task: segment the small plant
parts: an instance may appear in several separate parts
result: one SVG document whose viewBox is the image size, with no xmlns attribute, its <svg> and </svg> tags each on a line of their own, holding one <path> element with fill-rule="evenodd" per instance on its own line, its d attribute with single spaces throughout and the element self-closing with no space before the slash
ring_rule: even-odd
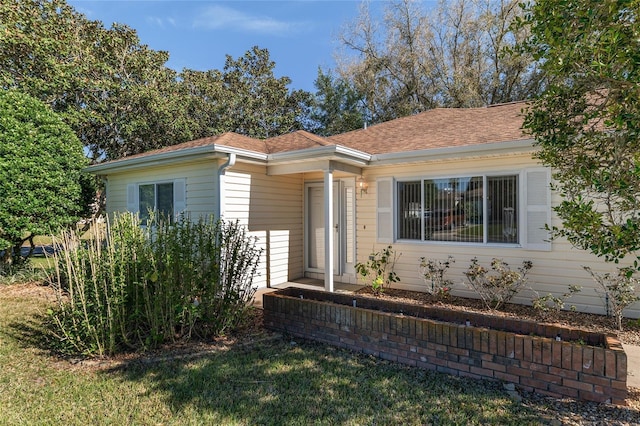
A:
<svg viewBox="0 0 640 426">
<path fill-rule="evenodd" d="M 533 265 L 531 261 L 523 261 L 521 267 L 516 271 L 511 271 L 507 263 L 497 258 L 492 259 L 491 268 L 494 272 L 492 275 L 485 267 L 479 265 L 477 258 L 473 258 L 469 267 L 465 274 L 469 283 L 469 287 L 479 295 L 486 307 L 490 310 L 497 310 L 512 299 L 526 283 L 526 275 Z"/>
<path fill-rule="evenodd" d="M 602 293 L 596 289 L 596 291 L 604 301 L 607 315 L 614 318 L 618 330 L 623 330 L 622 326 L 623 312 L 627 307 L 640 300 L 640 298 L 635 290 L 639 280 L 633 276 L 634 271 L 630 268 L 619 268 L 617 275 L 612 275 L 608 273 L 601 275 L 592 271 L 587 265 L 582 267 L 591 274 L 592 278 L 599 284 L 603 291 Z"/>
<path fill-rule="evenodd" d="M 442 287 L 434 294 L 437 298 L 445 300 L 449 298 L 450 297 L 451 287 Z"/>
<path fill-rule="evenodd" d="M 565 301 L 576 293 L 580 292 L 583 289 L 579 286 L 571 285 L 568 288 L 568 292 L 563 293 L 561 296 L 555 296 L 550 293 L 544 296 L 540 296 L 538 292 L 532 288 L 531 290 L 535 293 L 536 297 L 532 298 L 532 305 L 537 311 L 541 312 L 544 317 L 556 317 L 565 306 Z M 571 311 L 575 311 L 576 307 L 572 305 L 570 308 Z"/>
<path fill-rule="evenodd" d="M 447 260 L 426 259 L 425 257 L 420 257 L 420 274 L 426 285 L 426 291 L 435 296 L 442 298 L 448 298 L 453 282 L 450 280 L 444 278 L 445 272 L 450 266 L 450 264 L 456 262 L 452 256 L 448 256 Z"/>
<path fill-rule="evenodd" d="M 0 265 L 0 285 L 9 285 L 17 283 L 32 282 L 42 281 L 46 279 L 47 275 L 46 271 L 43 268 L 34 266 L 28 258 L 25 262 L 8 265 Z"/>
<path fill-rule="evenodd" d="M 380 251 L 371 253 L 366 263 L 357 263 L 355 267 L 362 280 L 370 284 L 374 294 L 378 295 L 384 292 L 385 287 L 388 287 L 392 283 L 401 281 L 394 271 L 395 264 L 399 256 L 390 245 Z"/>
</svg>

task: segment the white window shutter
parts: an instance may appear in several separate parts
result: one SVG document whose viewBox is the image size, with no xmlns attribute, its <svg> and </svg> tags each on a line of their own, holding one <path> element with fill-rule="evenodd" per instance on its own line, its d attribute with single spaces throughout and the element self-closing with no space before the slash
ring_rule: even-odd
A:
<svg viewBox="0 0 640 426">
<path fill-rule="evenodd" d="M 524 230 L 522 243 L 524 248 L 530 250 L 551 251 L 551 244 L 549 232 L 545 228 L 546 225 L 551 225 L 551 203 L 550 170 L 543 168 L 536 168 L 524 170 L 525 183 L 524 200 L 525 205 L 522 230 Z"/>
<path fill-rule="evenodd" d="M 177 179 L 173 181 L 174 204 L 174 217 L 179 218 L 181 214 L 183 214 L 186 208 L 186 179 Z"/>
<path fill-rule="evenodd" d="M 138 184 L 127 184 L 127 212 L 137 213 L 139 210 L 139 203 Z"/>
<path fill-rule="evenodd" d="M 376 212 L 377 222 L 377 241 L 383 243 L 392 243 L 394 234 L 393 225 L 393 178 L 381 178 L 377 180 L 377 208 Z"/>
</svg>

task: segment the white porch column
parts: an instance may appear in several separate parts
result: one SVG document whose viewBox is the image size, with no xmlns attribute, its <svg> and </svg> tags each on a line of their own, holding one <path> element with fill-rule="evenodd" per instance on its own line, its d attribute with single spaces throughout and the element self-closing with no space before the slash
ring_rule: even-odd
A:
<svg viewBox="0 0 640 426">
<path fill-rule="evenodd" d="M 333 227 L 334 219 L 333 214 L 334 210 L 333 201 L 333 169 L 324 170 L 324 243 L 325 255 L 324 270 L 325 274 L 324 279 L 325 287 L 325 291 L 330 292 L 334 292 L 334 281 L 333 277 L 334 263 L 334 231 Z"/>
</svg>

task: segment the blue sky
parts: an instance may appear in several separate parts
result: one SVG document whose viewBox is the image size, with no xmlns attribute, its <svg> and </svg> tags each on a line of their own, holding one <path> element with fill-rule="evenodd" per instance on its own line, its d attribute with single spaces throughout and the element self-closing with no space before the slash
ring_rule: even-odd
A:
<svg viewBox="0 0 640 426">
<path fill-rule="evenodd" d="M 271 0 L 253 1 L 166 0 L 162 1 L 143 0 L 131 1 L 103 0 L 68 0 L 69 4 L 90 19 L 102 21 L 109 28 L 114 21 L 125 24 L 137 30 L 141 42 L 156 50 L 167 50 L 170 54 L 169 67 L 179 70 L 186 68 L 200 70 L 223 69 L 226 53 L 237 58 L 255 45 L 268 49 L 276 65 L 275 73 L 277 77 L 286 75 L 292 79 L 291 89 L 315 90 L 313 83 L 317 75 L 318 65 L 325 69 L 335 67 L 333 55 L 337 48 L 337 34 L 343 26 L 357 18 L 360 0 L 278 1 Z M 383 2 L 372 2 L 372 10 L 383 9 Z"/>
</svg>

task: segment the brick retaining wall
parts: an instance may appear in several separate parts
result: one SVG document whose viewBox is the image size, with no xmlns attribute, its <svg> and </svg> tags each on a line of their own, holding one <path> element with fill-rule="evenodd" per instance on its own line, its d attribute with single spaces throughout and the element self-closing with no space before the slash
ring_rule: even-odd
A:
<svg viewBox="0 0 640 426">
<path fill-rule="evenodd" d="M 309 290 L 291 287 L 263 295 L 265 326 L 271 329 L 357 351 L 396 362 L 455 375 L 481 379 L 500 380 L 513 383 L 521 389 L 555 397 L 565 397 L 624 405 L 627 394 L 627 357 L 617 337 L 573 329 L 487 315 L 466 313 L 442 308 L 403 304 L 379 299 Z M 581 341 L 585 343 L 572 343 L 565 340 Z"/>
</svg>

